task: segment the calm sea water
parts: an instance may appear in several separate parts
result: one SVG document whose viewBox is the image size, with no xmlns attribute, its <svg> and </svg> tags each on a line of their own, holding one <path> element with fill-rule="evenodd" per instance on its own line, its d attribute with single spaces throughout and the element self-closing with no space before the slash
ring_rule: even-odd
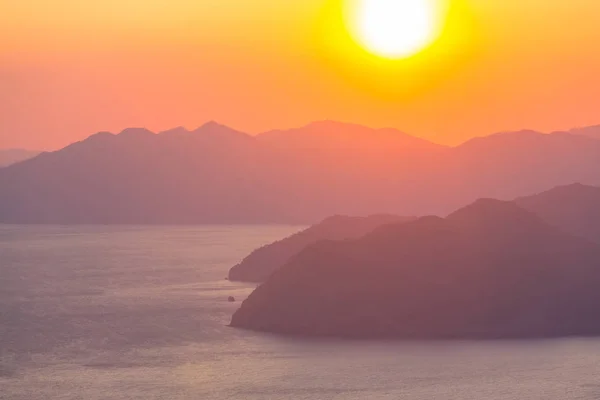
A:
<svg viewBox="0 0 600 400">
<path fill-rule="evenodd" d="M 536 400 L 600 399 L 600 341 L 578 339 L 539 341 L 421 343 L 318 340 L 303 340 L 243 331 L 225 327 L 239 303 L 227 303 L 230 294 L 241 300 L 251 292 L 252 286 L 224 281 L 228 269 L 254 248 L 297 231 L 298 227 L 38 227 L 0 226 L 0 398 L 17 400 L 56 399 L 186 399 L 294 399 L 353 399 Z"/>
</svg>

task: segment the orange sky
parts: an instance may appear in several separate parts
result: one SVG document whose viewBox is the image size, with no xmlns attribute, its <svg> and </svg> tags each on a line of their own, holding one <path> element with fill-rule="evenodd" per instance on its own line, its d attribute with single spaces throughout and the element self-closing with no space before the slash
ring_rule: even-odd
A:
<svg viewBox="0 0 600 400">
<path fill-rule="evenodd" d="M 453 0 L 457 8 L 444 43 L 410 62 L 375 62 L 343 41 L 344 32 L 334 19 L 339 0 L 85 0 L 0 0 L 0 148 L 56 149 L 100 130 L 118 131 L 129 126 L 145 126 L 155 131 L 181 125 L 193 128 L 211 119 L 251 133 L 276 128 L 299 126 L 313 120 L 330 119 L 364 124 L 375 127 L 392 126 L 441 143 L 454 143 L 496 131 L 526 128 L 553 130 L 600 123 L 600 28 L 600 0 Z"/>
</svg>

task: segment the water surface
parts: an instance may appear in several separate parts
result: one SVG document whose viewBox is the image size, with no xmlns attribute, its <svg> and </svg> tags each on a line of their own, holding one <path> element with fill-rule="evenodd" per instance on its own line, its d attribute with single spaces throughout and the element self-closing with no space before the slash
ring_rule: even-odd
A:
<svg viewBox="0 0 600 400">
<path fill-rule="evenodd" d="M 217 399 L 270 399 L 417 400 L 432 399 L 455 400 L 600 400 L 600 341 L 590 339 L 490 342 L 393 342 L 318 340 L 303 340 L 231 329 L 226 326 L 239 303 L 227 303 L 228 295 L 242 301 L 254 286 L 225 281 L 227 270 L 253 249 L 301 229 L 289 226 L 183 227 L 98 227 L 0 226 L 0 399 L 22 400 L 53 399 Z"/>
</svg>

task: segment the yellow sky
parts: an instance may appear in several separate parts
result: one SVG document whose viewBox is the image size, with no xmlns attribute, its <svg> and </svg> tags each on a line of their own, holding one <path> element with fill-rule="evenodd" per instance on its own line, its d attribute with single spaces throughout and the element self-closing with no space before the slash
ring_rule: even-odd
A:
<svg viewBox="0 0 600 400">
<path fill-rule="evenodd" d="M 600 1 L 587 0 L 457 0 L 456 34 L 446 36 L 446 43 L 412 61 L 383 63 L 366 57 L 343 41 L 343 26 L 337 26 L 331 14 L 341 0 L 103 0 L 0 0 L 0 147 L 57 148 L 100 130 L 117 131 L 128 126 L 144 126 L 157 130 L 183 125 L 191 128 L 213 119 L 249 132 L 301 125 L 312 120 L 332 119 L 376 126 L 391 126 L 443 143 L 456 143 L 474 136 L 501 130 L 528 128 L 551 130 L 600 123 L 597 98 L 600 91 Z"/>
</svg>

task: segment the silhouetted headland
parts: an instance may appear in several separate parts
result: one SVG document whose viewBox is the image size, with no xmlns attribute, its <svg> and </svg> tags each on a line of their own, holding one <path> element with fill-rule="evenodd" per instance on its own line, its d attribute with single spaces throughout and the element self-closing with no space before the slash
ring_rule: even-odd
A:
<svg viewBox="0 0 600 400">
<path fill-rule="evenodd" d="M 359 239 L 342 241 L 321 241 L 308 247 L 293 258 L 253 292 L 232 318 L 231 326 L 284 334 L 362 338 L 406 338 L 429 339 L 464 338 L 521 338 L 600 334 L 600 323 L 597 318 L 600 307 L 600 247 L 592 242 L 570 235 L 542 221 L 538 216 L 521 208 L 514 203 L 495 200 L 480 200 L 444 218 L 425 217 L 412 222 L 383 226 Z"/>
</svg>

